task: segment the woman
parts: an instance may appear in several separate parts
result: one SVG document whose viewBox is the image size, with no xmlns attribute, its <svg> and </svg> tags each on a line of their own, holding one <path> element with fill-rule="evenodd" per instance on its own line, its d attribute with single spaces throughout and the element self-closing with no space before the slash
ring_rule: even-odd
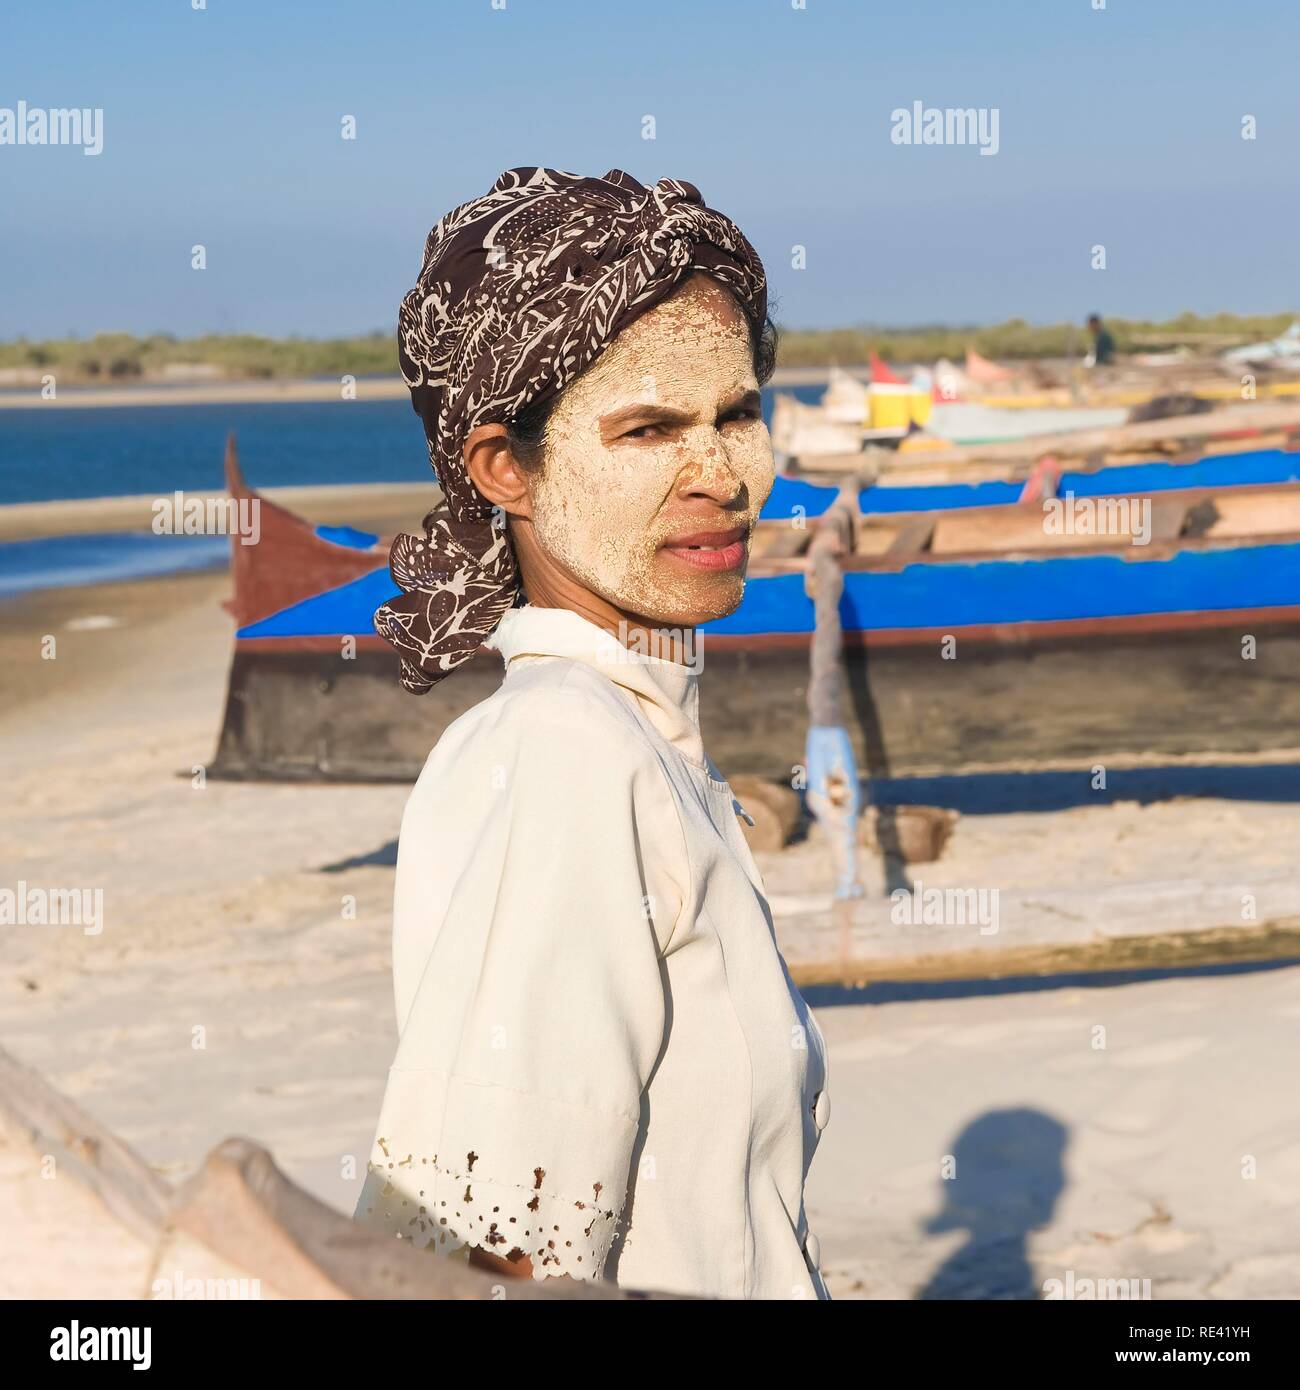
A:
<svg viewBox="0 0 1300 1390">
<path fill-rule="evenodd" d="M 429 236 L 420 280 L 401 306 L 401 360 L 446 499 L 420 536 L 396 541 L 390 567 L 403 593 L 378 611 L 375 626 L 402 652 L 404 685 L 425 691 L 486 642 L 506 665 L 503 687 L 445 730 L 414 789 L 402 821 L 394 909 L 394 976 L 400 1039 L 357 1216 L 396 1235 L 507 1275 L 613 1280 L 627 1287 L 726 1297 L 827 1297 L 803 1207 L 803 1180 L 828 1112 L 824 1044 L 779 955 L 759 876 L 737 822 L 738 804 L 700 743 L 696 626 L 734 611 L 742 596 L 748 539 L 774 477 L 758 394 L 774 355 L 762 266 L 748 241 L 688 184 L 666 179 L 648 190 L 619 170 L 593 180 L 544 169 L 519 169 L 442 220 Z"/>
</svg>

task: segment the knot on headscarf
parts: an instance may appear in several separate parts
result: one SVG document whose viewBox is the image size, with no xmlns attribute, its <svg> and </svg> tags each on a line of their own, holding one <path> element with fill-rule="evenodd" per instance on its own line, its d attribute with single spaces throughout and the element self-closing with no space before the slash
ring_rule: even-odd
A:
<svg viewBox="0 0 1300 1390">
<path fill-rule="evenodd" d="M 699 190 L 687 182 L 665 178 L 649 189 L 619 169 L 591 179 L 540 167 L 503 172 L 489 192 L 449 212 L 430 232 L 418 281 L 400 303 L 398 331 L 399 361 L 416 410 L 423 420 L 431 462 L 443 492 L 443 503 L 424 519 L 424 536 L 399 535 L 392 547 L 389 570 L 403 593 L 376 610 L 375 627 L 402 655 L 401 681 L 407 689 L 421 694 L 472 655 L 520 595 L 518 571 L 503 519 L 470 480 L 462 454 L 469 431 L 482 424 L 510 422 L 526 406 L 558 396 L 630 322 L 666 298 L 691 272 L 706 272 L 733 292 L 752 323 L 766 316 L 766 279 L 752 245 L 728 218 L 703 204 Z"/>
</svg>

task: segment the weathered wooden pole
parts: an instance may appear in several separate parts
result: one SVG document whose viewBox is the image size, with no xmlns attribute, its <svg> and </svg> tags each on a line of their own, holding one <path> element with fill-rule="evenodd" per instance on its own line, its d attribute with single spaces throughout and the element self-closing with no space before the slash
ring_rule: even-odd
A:
<svg viewBox="0 0 1300 1390">
<path fill-rule="evenodd" d="M 814 603 L 815 625 L 811 644 L 808 695 L 809 725 L 806 748 L 808 805 L 830 843 L 835 880 L 833 909 L 839 929 L 841 960 L 847 963 L 850 953 L 851 901 L 863 893 L 857 870 L 857 826 L 861 795 L 853 746 L 844 721 L 846 681 L 839 607 L 843 591 L 842 557 L 852 553 L 858 514 L 858 490 L 856 485 L 841 490 L 833 506 L 822 516 L 808 550 L 805 586 Z"/>
</svg>

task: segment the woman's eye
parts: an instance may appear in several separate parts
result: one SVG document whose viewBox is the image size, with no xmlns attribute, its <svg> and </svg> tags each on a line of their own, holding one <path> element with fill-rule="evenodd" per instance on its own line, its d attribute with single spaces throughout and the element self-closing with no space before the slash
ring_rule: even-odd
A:
<svg viewBox="0 0 1300 1390">
<path fill-rule="evenodd" d="M 761 411 L 756 408 L 746 408 L 730 413 L 721 420 L 720 424 L 724 426 L 737 423 L 742 424 L 750 423 L 761 418 Z"/>
<path fill-rule="evenodd" d="M 637 427 L 626 432 L 623 437 L 636 439 L 657 437 L 663 427 L 653 423 Z"/>
</svg>

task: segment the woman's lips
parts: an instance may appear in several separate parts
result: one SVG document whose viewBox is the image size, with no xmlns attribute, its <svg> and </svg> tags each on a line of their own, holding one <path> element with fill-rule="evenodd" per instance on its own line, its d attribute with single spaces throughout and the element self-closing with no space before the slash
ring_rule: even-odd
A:
<svg viewBox="0 0 1300 1390">
<path fill-rule="evenodd" d="M 747 528 L 737 527 L 723 531 L 699 532 L 671 538 L 663 543 L 661 548 L 680 562 L 698 569 L 725 571 L 739 568 L 744 564 L 747 550 Z"/>
</svg>

